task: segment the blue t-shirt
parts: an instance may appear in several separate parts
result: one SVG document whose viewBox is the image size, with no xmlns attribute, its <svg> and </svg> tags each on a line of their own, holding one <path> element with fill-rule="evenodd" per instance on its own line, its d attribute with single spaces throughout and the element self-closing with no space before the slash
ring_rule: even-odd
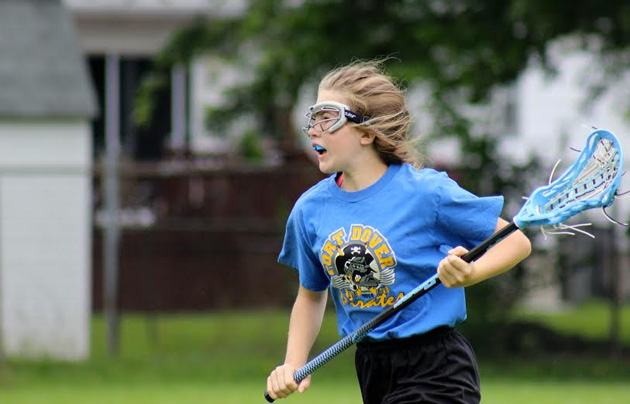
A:
<svg viewBox="0 0 630 404">
<path fill-rule="evenodd" d="M 298 199 L 288 219 L 283 246 L 278 261 L 298 270 L 300 283 L 304 288 L 314 291 L 329 289 L 336 308 L 339 333 L 346 336 L 395 302 L 435 273 L 438 264 L 450 247 L 461 246 L 470 249 L 493 234 L 503 205 L 503 197 L 478 197 L 460 187 L 444 173 L 429 169 L 417 169 L 408 164 L 389 166 L 385 174 L 372 186 L 356 192 L 346 192 L 336 185 L 333 176 L 323 180 L 308 190 Z M 438 286 L 368 334 L 368 339 L 377 340 L 408 337 L 426 332 L 439 326 L 455 326 L 466 318 L 464 288 L 449 288 Z"/>
</svg>

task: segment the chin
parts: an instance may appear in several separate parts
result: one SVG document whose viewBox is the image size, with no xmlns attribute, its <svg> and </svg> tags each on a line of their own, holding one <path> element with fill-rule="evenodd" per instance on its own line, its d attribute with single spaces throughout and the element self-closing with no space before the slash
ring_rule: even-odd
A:
<svg viewBox="0 0 630 404">
<path fill-rule="evenodd" d="M 327 166 L 320 164 L 319 167 L 319 169 L 322 173 L 327 174 L 333 174 L 338 172 L 338 170 L 336 170 L 328 166 Z"/>
</svg>

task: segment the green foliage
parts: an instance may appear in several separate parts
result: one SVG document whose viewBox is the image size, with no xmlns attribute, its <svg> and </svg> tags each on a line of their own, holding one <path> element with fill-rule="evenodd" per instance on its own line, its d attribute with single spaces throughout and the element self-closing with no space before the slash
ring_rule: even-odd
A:
<svg viewBox="0 0 630 404">
<path fill-rule="evenodd" d="M 166 80 L 164 76 L 160 74 L 153 73 L 143 80 L 139 88 L 134 101 L 133 118 L 134 122 L 140 127 L 146 127 L 149 123 L 154 112 L 155 106 L 155 94 L 166 85 Z"/>
<path fill-rule="evenodd" d="M 246 131 L 243 136 L 240 143 L 240 156 L 247 160 L 252 161 L 257 161 L 261 160 L 264 156 L 264 152 L 261 143 L 261 139 L 258 133 L 254 131 Z"/>
<path fill-rule="evenodd" d="M 208 112 L 206 123 L 216 128 L 224 128 L 243 115 L 254 118 L 261 135 L 291 144 L 296 131 L 291 124 L 292 108 L 305 86 L 314 84 L 329 69 L 356 59 L 388 58 L 386 64 L 389 71 L 409 87 L 416 83 L 428 84 L 432 117 L 438 129 L 431 137 L 453 136 L 459 140 L 463 158 L 460 167 L 453 173 L 464 187 L 475 193 L 504 195 L 508 204 L 506 214 L 512 215 L 510 201 L 521 201 L 521 197 L 531 189 L 532 172 L 538 164 L 535 159 L 519 166 L 503 157 L 498 147 L 499 134 L 491 128 L 480 134 L 471 135 L 472 124 L 461 111 L 466 104 L 486 102 L 495 88 L 513 83 L 526 68 L 535 62 L 553 74 L 554 66 L 548 54 L 549 45 L 560 39 L 571 38 L 565 43 L 566 50 L 584 50 L 600 56 L 597 61 L 602 80 L 592 83 L 592 93 L 597 94 L 630 66 L 628 47 L 630 40 L 630 4 L 624 0 L 549 1 L 545 0 L 388 0 L 308 0 L 301 2 L 286 0 L 250 0 L 246 12 L 239 16 L 221 20 L 200 20 L 177 34 L 158 58 L 160 68 L 189 63 L 195 56 L 212 53 L 252 68 L 253 78 L 228 90 L 225 103 Z M 502 315 L 489 315 L 496 307 L 492 300 L 482 297 L 488 292 L 478 288 L 471 290 L 469 301 L 479 301 L 489 305 L 477 311 L 489 321 L 494 321 Z M 512 305 L 504 304 L 499 309 L 507 310 Z"/>
<path fill-rule="evenodd" d="M 560 333 L 572 335 L 580 335 L 590 339 L 599 340 L 607 340 L 610 336 L 610 326 L 612 319 L 612 315 L 610 309 L 604 301 L 598 300 L 592 300 L 571 308 L 558 312 L 542 313 L 530 312 L 521 308 L 514 315 L 515 319 L 531 321 L 543 324 Z M 620 337 L 624 345 L 630 345 L 630 322 L 626 321 L 622 321 Z M 630 319 L 630 306 L 627 305 L 622 308 L 621 319 Z"/>
<path fill-rule="evenodd" d="M 178 33 L 159 56 L 160 66 L 166 67 L 188 62 L 196 55 L 211 52 L 238 61 L 253 60 L 255 81 L 236 88 L 229 106 L 237 114 L 254 112 L 262 122 L 271 122 L 268 132 L 283 135 L 268 117 L 278 108 L 293 105 L 300 90 L 305 84 L 314 82 L 331 67 L 356 59 L 393 56 L 401 62 L 393 63 L 392 72 L 410 83 L 417 80 L 430 82 L 433 89 L 432 97 L 446 107 L 453 92 L 472 102 L 483 101 L 495 86 L 514 81 L 534 57 L 552 70 L 546 54 L 549 43 L 564 36 L 575 36 L 574 48 L 587 50 L 601 54 L 601 69 L 610 72 L 609 80 L 627 67 L 630 61 L 625 50 L 630 40 L 630 6 L 624 1 L 618 0 L 605 2 L 589 0 L 579 2 L 535 0 L 456 0 L 433 1 L 417 0 L 317 0 L 305 1 L 299 5 L 287 0 L 250 0 L 248 10 L 242 16 L 223 20 L 198 21 L 189 28 Z"/>
</svg>

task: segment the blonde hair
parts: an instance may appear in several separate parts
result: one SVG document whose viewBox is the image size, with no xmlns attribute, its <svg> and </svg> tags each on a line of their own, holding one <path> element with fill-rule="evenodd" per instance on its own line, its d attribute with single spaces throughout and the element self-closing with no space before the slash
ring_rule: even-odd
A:
<svg viewBox="0 0 630 404">
<path fill-rule="evenodd" d="M 329 72 L 320 82 L 319 90 L 333 91 L 346 98 L 349 107 L 358 114 L 371 117 L 365 124 L 354 124 L 362 130 L 375 134 L 374 147 L 383 161 L 388 164 L 405 162 L 413 165 L 418 168 L 422 166 L 422 159 L 417 148 L 416 139 L 410 139 L 409 132 L 411 124 L 411 118 L 407 108 L 404 89 L 400 88 L 393 78 L 384 73 L 382 65 L 387 60 L 374 60 L 370 61 L 357 61 L 345 66 L 339 67 Z"/>
</svg>

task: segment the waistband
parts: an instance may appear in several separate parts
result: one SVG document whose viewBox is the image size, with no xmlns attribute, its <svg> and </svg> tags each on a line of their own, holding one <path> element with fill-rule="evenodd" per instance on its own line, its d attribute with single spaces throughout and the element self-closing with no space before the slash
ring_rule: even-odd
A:
<svg viewBox="0 0 630 404">
<path fill-rule="evenodd" d="M 439 340 L 444 336 L 454 331 L 454 328 L 449 326 L 440 326 L 425 333 L 416 335 L 409 337 L 397 339 L 363 341 L 357 342 L 357 349 L 366 351 L 383 350 L 403 348 L 412 346 L 425 345 Z"/>
</svg>

